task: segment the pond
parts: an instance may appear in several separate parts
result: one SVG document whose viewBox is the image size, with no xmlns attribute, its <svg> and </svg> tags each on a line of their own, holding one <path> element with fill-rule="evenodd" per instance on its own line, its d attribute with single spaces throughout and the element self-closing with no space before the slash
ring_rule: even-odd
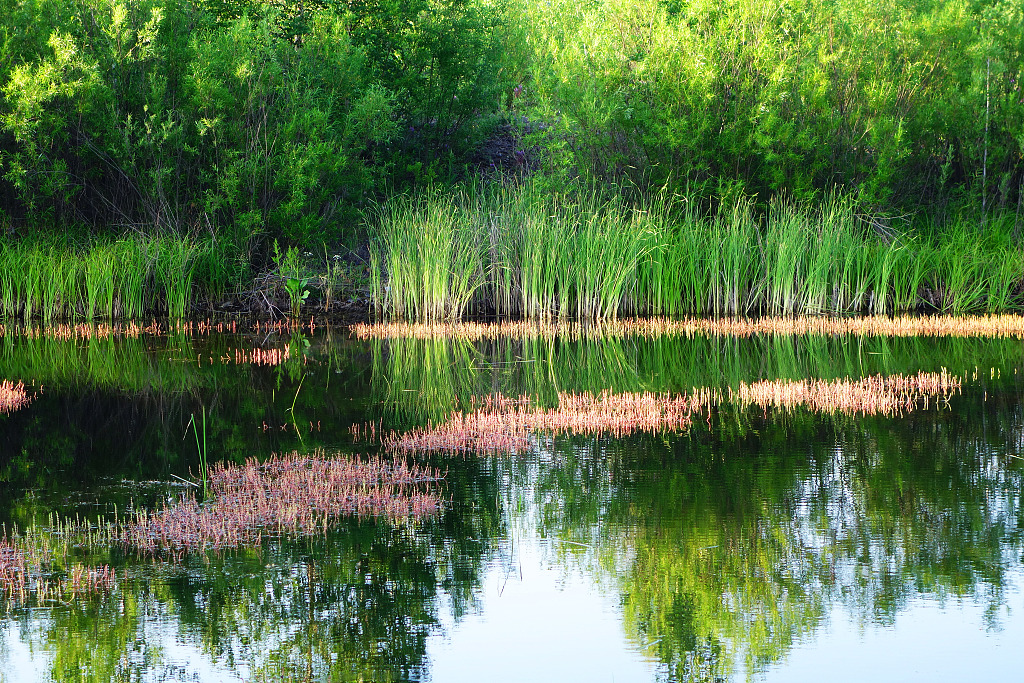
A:
<svg viewBox="0 0 1024 683">
<path fill-rule="evenodd" d="M 1024 347 L 1020 338 L 761 333 L 741 334 L 523 333 L 358 339 L 346 329 L 220 326 L 8 330 L 0 339 L 0 380 L 23 381 L 25 402 L 0 413 L 0 522 L 12 548 L 31 548 L 38 560 L 25 593 L 0 597 L 0 681 L 292 681 L 815 681 L 839 671 L 843 680 L 988 680 L 1013 678 L 1024 668 L 1024 520 L 1022 516 Z M 216 478 L 273 457 L 373 459 L 421 468 L 416 507 L 389 487 L 405 512 L 311 517 L 323 530 L 298 533 L 270 524 L 240 541 L 142 549 L 112 529 L 159 517 L 193 499 L 209 525 L 228 515 Z M 69 589 L 75 571 L 93 577 L 85 588 Z M 441 439 L 446 448 L 424 448 L 427 438 Z"/>
</svg>

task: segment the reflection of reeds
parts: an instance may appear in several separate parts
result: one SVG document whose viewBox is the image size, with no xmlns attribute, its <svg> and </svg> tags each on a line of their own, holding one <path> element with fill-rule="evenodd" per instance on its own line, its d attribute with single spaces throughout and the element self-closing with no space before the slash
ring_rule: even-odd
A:
<svg viewBox="0 0 1024 683">
<path fill-rule="evenodd" d="M 870 415 L 895 415 L 910 411 L 933 397 L 943 401 L 960 388 L 960 379 L 944 371 L 940 373 L 921 373 L 911 376 L 875 376 L 852 380 L 780 380 L 741 384 L 738 390 L 696 389 L 689 394 L 676 395 L 648 393 L 559 394 L 557 408 L 548 409 L 532 406 L 528 398 L 487 397 L 479 407 L 467 414 L 455 413 L 443 424 L 415 429 L 403 435 L 386 438 L 385 443 L 392 449 L 403 452 L 445 451 L 455 452 L 502 453 L 522 451 L 528 447 L 530 432 L 557 434 L 591 434 L 606 433 L 619 437 L 634 433 L 689 429 L 694 417 L 726 402 L 744 408 L 754 405 L 782 409 L 803 407 L 816 412 Z"/>
<path fill-rule="evenodd" d="M 88 567 L 77 563 L 60 572 L 45 570 L 57 560 L 67 559 L 55 555 L 53 549 L 36 547 L 31 538 L 20 538 L 16 540 L 0 537 L 0 595 L 9 602 L 23 604 L 34 598 L 38 604 L 56 600 L 65 601 L 78 597 L 109 592 L 115 586 L 115 572 L 108 566 Z"/>
<path fill-rule="evenodd" d="M 486 323 L 418 323 L 396 322 L 352 325 L 350 330 L 359 339 L 428 338 L 454 338 L 470 340 L 510 338 L 561 338 L 570 339 L 624 336 L 650 338 L 666 336 L 689 337 L 699 336 L 746 337 L 757 335 L 793 336 L 798 335 L 852 335 L 890 337 L 1003 337 L 1024 338 L 1024 315 L 990 315 L 986 316 L 902 316 L 827 317 L 823 316 L 744 318 L 693 318 L 677 320 L 665 318 L 643 318 L 611 320 L 600 323 L 513 321 Z"/>
<path fill-rule="evenodd" d="M 190 496 L 159 511 L 138 513 L 119 533 L 122 543 L 148 553 L 163 551 L 178 552 L 234 547 L 259 544 L 263 536 L 288 535 L 309 536 L 326 533 L 342 516 L 419 517 L 437 512 L 439 500 L 435 494 L 420 488 L 442 478 L 437 471 L 383 458 L 327 457 L 321 451 L 310 455 L 294 454 L 273 458 L 261 464 L 251 459 L 243 465 L 214 465 L 209 472 L 210 499 L 203 504 Z"/>
<path fill-rule="evenodd" d="M 19 409 L 31 402 L 32 397 L 28 395 L 23 382 L 14 383 L 8 380 L 2 380 L 0 383 L 0 413 L 9 413 Z"/>
</svg>

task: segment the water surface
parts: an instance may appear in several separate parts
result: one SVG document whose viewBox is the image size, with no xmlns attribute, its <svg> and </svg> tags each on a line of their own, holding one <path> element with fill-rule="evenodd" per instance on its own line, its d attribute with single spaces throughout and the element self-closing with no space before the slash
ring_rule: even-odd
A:
<svg viewBox="0 0 1024 683">
<path fill-rule="evenodd" d="M 29 406 L 0 418 L 0 520 L 8 530 L 48 526 L 55 514 L 110 518 L 177 499 L 200 470 L 193 420 L 203 425 L 210 460 L 233 462 L 292 451 L 375 452 L 380 445 L 353 441 L 351 426 L 372 423 L 382 433 L 435 423 L 486 394 L 526 395 L 539 405 L 556 405 L 559 391 L 676 392 L 764 379 L 838 378 L 948 370 L 963 377 L 963 391 L 945 403 L 892 418 L 722 407 L 683 433 L 636 434 L 626 438 L 535 435 L 529 451 L 514 456 L 428 455 L 417 458 L 445 471 L 443 513 L 420 521 L 348 520 L 321 539 L 268 539 L 261 547 L 166 560 L 140 557 L 117 547 L 82 558 L 118 567 L 118 587 L 106 596 L 6 607 L 0 618 L 0 676 L 4 680 L 437 680 L 679 681 L 812 680 L 842 670 L 844 680 L 957 680 L 1013 677 L 1024 667 L 1021 492 L 1024 421 L 1020 401 L 1024 348 L 1019 340 L 802 337 L 611 339 L 400 340 L 361 342 L 338 330 L 309 335 L 185 335 L 63 340 L 9 335 L 0 339 L 0 376 L 43 388 Z"/>
</svg>

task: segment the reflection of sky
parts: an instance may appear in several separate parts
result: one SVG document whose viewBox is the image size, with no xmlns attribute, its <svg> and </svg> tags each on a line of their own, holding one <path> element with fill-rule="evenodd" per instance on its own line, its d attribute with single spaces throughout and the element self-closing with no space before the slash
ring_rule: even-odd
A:
<svg viewBox="0 0 1024 683">
<path fill-rule="evenodd" d="M 536 537 L 519 540 L 512 558 L 491 563 L 486 570 L 478 598 L 478 609 L 457 624 L 445 623 L 443 631 L 428 641 L 428 666 L 433 680 L 442 683 L 463 681 L 497 683 L 503 681 L 653 681 L 656 664 L 648 661 L 625 640 L 616 594 L 603 594 L 594 577 L 577 569 L 548 561 L 551 552 Z"/>
<path fill-rule="evenodd" d="M 805 642 L 796 645 L 782 661 L 768 669 L 762 680 L 791 683 L 839 680 L 846 682 L 913 681 L 939 682 L 992 681 L 1020 680 L 1024 675 L 1024 596 L 1024 574 L 1019 567 L 1007 574 L 1007 602 L 995 615 L 988 613 L 987 606 L 970 599 L 959 600 L 949 599 L 942 607 L 931 597 L 918 597 L 898 613 L 893 628 L 862 626 L 838 607 L 832 615 L 829 628 L 820 630 Z"/>
<path fill-rule="evenodd" d="M 144 634 L 144 642 L 136 641 L 130 650 L 121 654 L 126 671 L 145 671 L 141 681 L 186 680 L 190 681 L 228 683 L 246 680 L 229 667 L 212 661 L 208 653 L 203 651 L 198 644 L 183 641 L 173 617 L 155 614 L 145 619 L 140 634 Z M 46 618 L 31 621 L 30 630 L 38 633 L 26 634 L 9 622 L 2 632 L 2 646 L 0 650 L 0 683 L 41 683 L 52 680 L 50 674 L 54 656 L 39 645 Z M 148 666 L 144 665 L 147 650 L 159 650 L 159 664 Z M 94 680 L 84 670 L 81 680 Z M 132 678 L 132 674 L 125 673 L 126 680 Z M 248 669 L 243 665 L 241 671 Z"/>
</svg>

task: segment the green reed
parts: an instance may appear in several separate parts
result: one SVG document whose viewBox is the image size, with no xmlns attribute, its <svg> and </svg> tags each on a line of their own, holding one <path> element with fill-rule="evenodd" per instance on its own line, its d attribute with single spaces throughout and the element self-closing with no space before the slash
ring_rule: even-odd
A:
<svg viewBox="0 0 1024 683">
<path fill-rule="evenodd" d="M 1020 284 L 1024 258 L 1013 234 L 1013 223 L 1011 215 L 1007 220 L 990 220 L 982 230 L 974 221 L 958 218 L 935 230 L 929 253 L 928 271 L 925 279 L 926 287 L 934 305 L 944 312 L 959 313 L 975 310 L 996 311 L 1003 310 L 1015 304 L 1014 295 Z"/>
<path fill-rule="evenodd" d="M 377 307 L 389 315 L 425 320 L 457 318 L 465 314 L 479 280 L 479 260 L 475 227 L 467 218 L 466 208 L 458 203 L 455 197 L 432 193 L 421 199 L 401 197 L 377 207 L 375 221 L 379 228 L 372 259 L 375 269 L 384 269 L 388 278 L 386 286 L 380 278 L 374 280 L 374 296 Z"/>
<path fill-rule="evenodd" d="M 553 193 L 534 180 L 517 186 L 432 191 L 418 198 L 401 197 L 379 206 L 372 219 L 373 294 L 379 316 L 423 321 L 460 319 L 473 311 L 548 320 L 560 318 L 603 320 L 625 315 L 776 315 L 860 312 L 883 314 L 912 310 L 1001 311 L 1018 306 L 1024 257 L 1006 222 L 990 221 L 984 232 L 965 218 L 929 235 L 891 227 L 884 217 L 864 213 L 851 197 L 832 193 L 811 204 L 776 198 L 761 216 L 749 197 L 721 203 L 709 214 L 701 197 L 657 195 L 631 205 L 618 196 L 607 197 L 593 188 L 572 187 Z"/>
<path fill-rule="evenodd" d="M 0 318 L 40 319 L 47 323 L 60 320 L 87 319 L 140 318 L 147 313 L 183 317 L 198 297 L 223 294 L 230 279 L 237 274 L 227 270 L 235 261 L 220 244 L 209 240 L 202 241 L 191 237 L 164 236 L 160 237 L 132 237 L 114 241 L 98 240 L 85 244 L 74 244 L 52 238 L 24 239 L 0 245 Z M 196 274 L 201 265 L 201 286 L 196 286 Z"/>
</svg>

